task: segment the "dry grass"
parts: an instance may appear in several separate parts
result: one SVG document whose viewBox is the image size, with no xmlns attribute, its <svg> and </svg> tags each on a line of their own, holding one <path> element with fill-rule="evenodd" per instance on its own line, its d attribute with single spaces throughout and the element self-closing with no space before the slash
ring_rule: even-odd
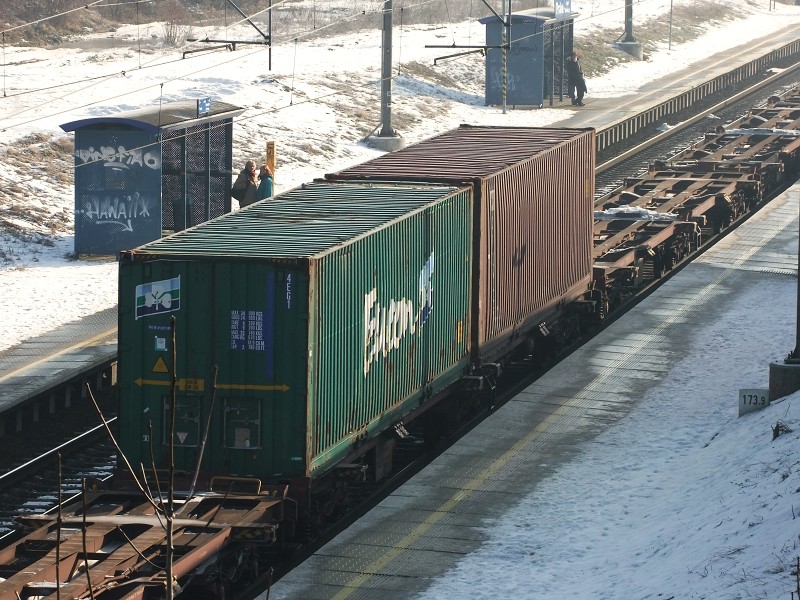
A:
<svg viewBox="0 0 800 600">
<path fill-rule="evenodd" d="M 32 165 L 45 177 L 51 177 L 60 183 L 71 183 L 73 179 L 73 143 L 71 138 L 66 135 L 57 137 L 43 133 L 33 133 L 24 137 L 17 143 L 6 148 L 3 158 L 4 162 Z M 4 192 L 0 192 L 1 199 Z"/>
<path fill-rule="evenodd" d="M 18 172 L 31 174 L 29 178 L 5 184 L 0 191 L 0 231 L 24 242 L 49 246 L 54 245 L 49 236 L 69 232 L 72 226 L 71 210 L 64 208 L 53 210 L 50 204 L 38 202 L 41 192 L 33 185 L 34 179 L 46 181 L 54 187 L 62 189 L 71 189 L 74 184 L 73 141 L 66 135 L 56 137 L 49 134 L 34 133 L 5 148 L 0 158 L 8 165 L 17 167 Z M 4 253 L 3 262 L 8 262 L 8 253 Z"/>
</svg>

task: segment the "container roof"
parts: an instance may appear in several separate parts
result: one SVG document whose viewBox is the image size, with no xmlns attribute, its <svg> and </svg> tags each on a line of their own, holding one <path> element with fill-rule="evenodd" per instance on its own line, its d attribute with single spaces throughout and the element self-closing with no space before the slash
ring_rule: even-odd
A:
<svg viewBox="0 0 800 600">
<path fill-rule="evenodd" d="M 219 257 L 292 259 L 319 256 L 351 243 L 360 237 L 458 192 L 459 188 L 447 186 L 426 186 L 414 185 L 313 182 L 299 187 L 270 199 L 258 202 L 245 208 L 142 246 L 131 251 L 136 257 Z"/>
<path fill-rule="evenodd" d="M 433 180 L 450 182 L 467 181 L 494 175 L 512 166 L 553 149 L 588 133 L 591 129 L 502 127 L 490 127 L 462 125 L 460 127 L 429 139 L 333 174 L 326 175 L 327 179 L 380 179 Z"/>
<path fill-rule="evenodd" d="M 62 130 L 69 132 L 88 126 L 109 125 L 124 125 L 134 127 L 152 133 L 177 129 L 182 129 L 201 124 L 235 117 L 243 113 L 245 109 L 228 103 L 217 101 L 212 101 L 208 112 L 199 116 L 197 109 L 198 100 L 182 100 L 150 107 L 99 117 L 87 118 L 66 123 L 61 125 Z"/>
</svg>

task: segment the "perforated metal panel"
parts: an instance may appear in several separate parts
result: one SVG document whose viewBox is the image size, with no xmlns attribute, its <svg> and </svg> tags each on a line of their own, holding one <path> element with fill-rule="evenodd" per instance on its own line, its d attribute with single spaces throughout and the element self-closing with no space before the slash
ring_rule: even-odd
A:
<svg viewBox="0 0 800 600">
<path fill-rule="evenodd" d="M 232 135 L 232 119 L 208 123 L 170 132 L 163 137 L 163 226 L 165 230 L 178 231 L 201 223 L 230 211 L 230 199 L 229 195 L 232 159 L 230 151 Z"/>
<path fill-rule="evenodd" d="M 560 101 L 569 94 L 565 70 L 565 61 L 573 49 L 573 19 L 565 19 L 545 23 L 543 31 L 544 44 L 545 68 L 544 100 L 549 102 Z"/>
</svg>

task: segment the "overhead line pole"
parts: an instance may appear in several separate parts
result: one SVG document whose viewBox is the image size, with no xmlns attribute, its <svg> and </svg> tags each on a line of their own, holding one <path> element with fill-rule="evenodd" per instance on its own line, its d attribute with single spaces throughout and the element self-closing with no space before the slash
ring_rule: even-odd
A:
<svg viewBox="0 0 800 600">
<path fill-rule="evenodd" d="M 270 0 L 268 5 L 269 9 L 268 18 L 269 42 L 268 57 L 268 68 L 271 72 L 272 68 L 272 0 Z"/>
<path fill-rule="evenodd" d="M 381 59 L 381 104 L 380 123 L 372 132 L 380 130 L 377 135 L 370 134 L 366 139 L 371 145 L 385 151 L 394 151 L 401 148 L 405 145 L 404 139 L 393 130 L 391 119 L 392 89 L 392 39 L 393 17 L 393 0 L 384 0 L 383 7 L 383 13 Z"/>
<path fill-rule="evenodd" d="M 381 93 L 381 114 L 382 128 L 380 134 L 383 137 L 390 137 L 394 135 L 391 122 L 392 55 L 393 0 L 384 0 L 382 41 Z"/>
<path fill-rule="evenodd" d="M 241 10 L 232 0 L 227 0 L 228 3 L 260 34 L 265 39 L 270 39 L 267 34 L 263 33 L 253 22 L 248 15 Z M 270 11 L 270 18 L 271 16 L 271 9 Z"/>
<path fill-rule="evenodd" d="M 506 115 L 507 87 L 507 60 L 508 48 L 510 44 L 510 0 L 508 0 L 509 4 L 508 11 L 506 7 L 506 0 L 503 0 L 503 17 L 501 21 L 503 25 L 502 36 L 502 70 L 502 100 L 503 104 L 502 113 Z"/>
<path fill-rule="evenodd" d="M 485 52 L 491 49 L 501 49 L 501 79 L 502 113 L 506 114 L 507 82 L 507 56 L 511 41 L 511 0 L 503 0 L 502 15 L 497 13 L 487 0 L 480 0 L 486 7 L 501 23 L 503 27 L 500 46 L 493 46 L 485 45 L 481 46 L 461 45 L 427 45 L 424 47 L 429 48 L 471 49 L 476 48 L 481 49 Z M 457 54 L 442 58 L 447 58 L 460 55 Z M 438 59 L 435 59 L 434 65 Z"/>
<path fill-rule="evenodd" d="M 241 41 L 218 39 L 211 39 L 207 37 L 203 39 L 193 38 L 186 38 L 188 42 L 214 43 L 223 44 L 230 50 L 235 51 L 237 44 L 246 44 L 269 45 L 269 70 L 272 70 L 272 0 L 269 0 L 269 4 L 268 27 L 269 33 L 265 34 L 250 18 L 247 14 L 242 11 L 232 0 L 227 0 L 227 3 L 231 5 L 262 37 L 264 41 Z M 201 51 L 203 50 L 189 50 L 182 53 L 185 59 L 188 54 Z"/>
</svg>

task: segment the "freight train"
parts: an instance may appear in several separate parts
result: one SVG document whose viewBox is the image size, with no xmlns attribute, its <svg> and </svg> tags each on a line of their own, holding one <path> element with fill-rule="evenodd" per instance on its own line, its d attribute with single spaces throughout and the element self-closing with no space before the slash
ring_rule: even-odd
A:
<svg viewBox="0 0 800 600">
<path fill-rule="evenodd" d="M 461 127 L 120 255 L 119 296 L 119 445 L 124 455 L 109 491 L 92 492 L 60 514 L 62 552 L 71 552 L 72 567 L 61 577 L 77 597 L 128 598 L 164 597 L 166 564 L 171 564 L 172 587 L 221 598 L 227 590 L 258 578 L 267 566 L 345 508 L 349 481 L 382 478 L 391 470 L 394 446 L 412 427 L 434 441 L 446 425 L 481 410 L 508 362 L 520 356 L 546 357 L 674 266 L 680 259 L 798 175 L 800 100 L 794 91 L 633 180 L 595 205 L 593 129 Z M 31 528 L 0 552 L 0 599 L 29 596 L 53 577 L 54 517 L 45 515 L 25 519 Z M 167 556 L 164 530 L 166 481 L 173 481 L 178 507 L 171 522 L 173 555 Z M 84 536 L 76 534 L 84 520 L 92 523 Z"/>
<path fill-rule="evenodd" d="M 594 164 L 594 130 L 463 127 L 412 147 L 296 189 L 267 202 L 124 253 L 120 262 L 119 334 L 121 447 L 132 462 L 166 464 L 167 418 L 175 417 L 175 465 L 189 475 L 197 471 L 201 486 L 225 476 L 288 484 L 302 519 L 316 525 L 338 509 L 339 483 L 353 477 L 379 477 L 389 471 L 396 435 L 411 421 L 422 417 L 429 437 L 435 436 L 441 418 L 475 409 L 481 393 L 501 373 L 503 360 L 520 347 L 528 353 L 540 337 L 573 318 L 570 308 L 590 289 Z M 178 391 L 173 412 L 168 391 L 173 350 L 177 355 Z M 358 182 L 358 172 L 372 167 L 385 181 Z M 390 160 L 404 166 L 400 181 L 390 183 Z M 448 405 L 434 413 L 429 411 L 446 397 Z M 177 333 L 174 343 L 169 334 L 173 317 Z M 208 439 L 202 458 L 199 454 L 203 437 Z"/>
</svg>

